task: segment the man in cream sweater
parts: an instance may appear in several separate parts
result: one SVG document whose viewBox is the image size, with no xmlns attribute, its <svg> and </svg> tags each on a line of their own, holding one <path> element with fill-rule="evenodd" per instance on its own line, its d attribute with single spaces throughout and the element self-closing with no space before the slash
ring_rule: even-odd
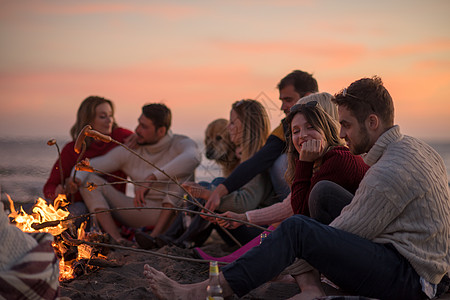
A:
<svg viewBox="0 0 450 300">
<path fill-rule="evenodd" d="M 94 168 L 103 172 L 109 173 L 119 170 L 124 171 L 133 181 L 143 183 L 146 187 L 136 186 L 134 198 L 129 197 L 106 184 L 105 180 L 94 174 L 79 171 L 76 176 L 82 182 L 80 192 L 90 212 L 119 207 L 173 207 L 178 205 L 183 194 L 182 189 L 172 182 L 166 175 L 122 147 L 116 147 L 105 155 L 91 159 L 89 164 Z M 135 151 L 147 160 L 155 165 L 180 183 L 188 180 L 195 181 L 194 172 L 201 159 L 201 154 L 196 143 L 186 136 L 174 134 L 170 131 L 171 121 L 171 111 L 163 104 L 154 103 L 146 105 L 142 108 L 142 113 L 138 120 L 138 125 L 135 130 L 138 145 Z M 127 245 L 128 243 L 122 238 L 114 221 L 116 219 L 126 226 L 133 227 L 154 226 L 152 237 L 161 234 L 169 224 L 173 215 L 171 210 L 129 210 L 125 211 L 118 211 L 113 214 L 105 213 L 95 215 L 101 226 L 116 242 Z M 90 192 L 86 187 L 88 183 L 95 183 L 98 187 Z"/>
<path fill-rule="evenodd" d="M 304 216 L 296 215 L 283 222 L 259 247 L 255 247 L 235 262 L 222 268 L 220 280 L 225 296 L 235 293 L 240 297 L 278 275 L 297 258 L 301 259 L 289 268 L 302 292 L 295 299 L 311 299 L 325 295 L 321 287 L 319 272 L 349 293 L 379 299 L 422 299 L 433 298 L 436 294 L 438 285 L 449 269 L 450 261 L 449 252 L 450 202 L 447 173 L 442 158 L 429 146 L 420 140 L 401 134 L 398 126 L 394 126 L 394 111 L 392 99 L 379 77 L 359 79 L 336 95 L 334 101 L 338 105 L 341 128 L 341 138 L 345 139 L 351 151 L 355 154 L 367 153 L 363 159 L 370 167 L 354 196 L 337 185 L 324 181 L 317 184 L 315 190 L 315 201 L 327 202 L 339 197 L 353 197 L 350 204 L 343 209 L 341 214 L 328 226 Z M 162 273 L 146 265 L 144 273 L 156 295 L 164 293 L 158 287 L 164 282 L 167 291 L 168 282 L 172 285 L 171 293 L 175 295 L 188 288 L 192 291 L 189 295 L 203 296 L 207 281 L 190 286 L 181 285 L 169 279 Z"/>
</svg>

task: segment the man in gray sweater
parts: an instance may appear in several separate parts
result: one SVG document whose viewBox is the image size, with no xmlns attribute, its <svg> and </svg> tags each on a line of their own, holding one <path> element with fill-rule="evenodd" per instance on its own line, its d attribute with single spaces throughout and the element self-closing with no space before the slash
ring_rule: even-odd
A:
<svg viewBox="0 0 450 300">
<path fill-rule="evenodd" d="M 302 291 L 295 299 L 311 299 L 325 295 L 321 287 L 319 274 L 321 273 L 344 290 L 352 294 L 381 299 L 430 299 L 437 295 L 437 286 L 449 269 L 450 263 L 449 249 L 450 203 L 447 174 L 442 158 L 429 146 L 420 140 L 400 134 L 399 126 L 394 125 L 394 111 L 392 99 L 379 77 L 359 79 L 336 95 L 334 101 L 338 106 L 341 129 L 340 135 L 354 154 L 367 153 L 363 159 L 370 167 L 354 196 L 333 183 L 325 181 L 318 183 L 311 194 L 310 200 L 326 211 L 326 203 L 338 197 L 352 201 L 328 227 L 306 216 L 296 215 L 283 222 L 259 247 L 255 247 L 235 262 L 223 268 L 220 277 L 225 296 L 235 293 L 240 297 L 273 278 L 299 258 L 290 269 Z M 162 297 L 168 296 L 158 286 L 171 286 L 170 293 L 177 295 L 188 290 L 202 298 L 208 281 L 192 285 L 180 285 L 149 266 L 144 266 L 145 274 L 153 291 Z"/>
</svg>

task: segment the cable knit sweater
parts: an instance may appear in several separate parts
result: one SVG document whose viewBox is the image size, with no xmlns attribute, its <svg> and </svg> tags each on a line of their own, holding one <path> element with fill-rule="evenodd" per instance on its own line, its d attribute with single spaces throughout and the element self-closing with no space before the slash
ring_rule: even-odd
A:
<svg viewBox="0 0 450 300">
<path fill-rule="evenodd" d="M 265 208 L 257 210 L 249 211 L 246 214 L 249 221 L 256 224 L 264 225 L 282 221 L 294 214 L 293 206 L 301 209 L 295 213 L 305 214 L 309 216 L 308 199 L 311 190 L 318 181 L 327 180 L 337 183 L 352 193 L 354 193 L 367 170 L 370 167 L 364 163 L 363 159 L 359 156 L 352 155 L 347 147 L 338 146 L 331 149 L 322 157 L 322 164 L 316 172 L 313 172 L 313 162 L 297 161 L 296 168 L 295 179 L 292 188 L 292 195 L 290 194 L 281 202 Z"/>
<path fill-rule="evenodd" d="M 191 139 L 182 135 L 173 134 L 170 130 L 159 142 L 153 145 L 149 145 L 139 146 L 135 151 L 143 157 L 154 164 L 181 183 L 195 180 L 194 172 L 201 160 L 201 154 L 196 143 Z M 91 166 L 101 171 L 109 173 L 118 170 L 122 170 L 135 181 L 140 182 L 144 181 L 151 174 L 155 175 L 158 181 L 166 181 L 169 183 L 152 183 L 153 188 L 146 194 L 145 199 L 148 200 L 163 201 L 163 203 L 170 203 L 176 206 L 180 200 L 175 196 L 165 195 L 155 190 L 156 189 L 176 194 L 182 196 L 182 190 L 168 179 L 165 175 L 136 156 L 122 147 L 116 147 L 105 155 L 94 158 L 90 161 Z M 77 172 L 77 177 L 83 182 L 89 173 L 85 172 Z"/>
<path fill-rule="evenodd" d="M 365 162 L 371 166 L 361 183 L 351 203 L 343 209 L 342 214 L 329 225 L 355 234 L 378 243 L 391 243 L 403 257 L 407 259 L 418 274 L 430 283 L 437 284 L 448 270 L 450 265 L 449 246 L 450 216 L 450 202 L 447 173 L 442 158 L 427 144 L 417 139 L 402 135 L 398 126 L 394 126 L 380 137 L 365 157 Z M 294 275 L 307 271 L 310 267 L 303 261 L 299 261 Z"/>
</svg>

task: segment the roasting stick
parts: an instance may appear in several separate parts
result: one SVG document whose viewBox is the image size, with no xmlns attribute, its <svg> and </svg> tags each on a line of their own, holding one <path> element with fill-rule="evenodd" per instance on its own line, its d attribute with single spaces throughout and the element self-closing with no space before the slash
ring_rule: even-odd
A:
<svg viewBox="0 0 450 300">
<path fill-rule="evenodd" d="M 182 208 L 168 207 L 124 207 L 122 208 L 115 208 L 104 210 L 92 212 L 85 214 L 77 216 L 69 217 L 65 219 L 61 220 L 55 220 L 39 223 L 33 223 L 31 226 L 33 229 L 38 230 L 48 227 L 52 227 L 56 226 L 62 222 L 63 222 L 79 218 L 86 217 L 100 213 L 119 211 L 130 210 L 147 210 L 145 209 L 154 210 L 168 210 L 186 212 L 210 217 L 214 217 L 230 221 L 238 222 L 239 223 L 265 231 L 273 232 L 270 229 L 251 223 L 247 221 L 239 220 L 227 217 L 220 216 Z"/>
<path fill-rule="evenodd" d="M 178 260 L 182 260 L 192 262 L 202 263 L 209 262 L 209 260 L 198 259 L 185 257 L 166 254 L 161 253 L 154 251 L 135 248 L 117 245 L 85 241 L 83 240 L 73 239 L 67 234 L 62 233 L 62 237 L 64 241 L 75 246 L 82 244 L 93 246 L 98 246 L 110 248 L 126 250 L 143 253 L 150 254 L 161 257 Z M 226 262 L 218 262 L 221 264 L 229 264 Z"/>
<path fill-rule="evenodd" d="M 76 140 L 74 147 L 74 151 L 77 153 L 81 153 L 79 159 L 83 153 L 81 149 L 85 150 L 86 144 L 84 141 L 86 136 L 108 143 L 113 142 L 121 146 L 144 161 L 145 162 L 159 171 L 176 184 L 193 199 L 197 206 L 201 208 L 211 214 L 216 215 L 213 211 L 210 210 L 205 207 L 182 186 L 179 182 L 157 166 L 143 157 L 133 150 L 124 144 L 118 141 L 107 135 L 101 133 L 92 129 L 91 125 L 86 125 L 81 131 Z M 241 243 L 225 228 L 222 230 L 240 247 L 242 247 Z"/>
</svg>

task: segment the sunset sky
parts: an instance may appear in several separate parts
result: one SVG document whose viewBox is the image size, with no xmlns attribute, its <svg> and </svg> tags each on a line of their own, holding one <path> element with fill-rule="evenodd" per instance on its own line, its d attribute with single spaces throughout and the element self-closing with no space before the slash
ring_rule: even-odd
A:
<svg viewBox="0 0 450 300">
<path fill-rule="evenodd" d="M 173 112 L 173 131 L 201 139 L 208 123 L 219 117 L 228 118 L 231 103 L 242 98 L 256 98 L 262 101 L 269 111 L 273 129 L 282 117 L 276 86 L 279 80 L 294 69 L 300 69 L 314 74 L 321 91 L 335 93 L 361 77 L 380 75 L 394 99 L 396 121 L 404 133 L 428 140 L 450 141 L 450 0 L 361 1 L 357 0 L 191 1 L 33 1 L 0 0 L 0 137 L 69 138 L 69 129 L 75 120 L 76 110 L 83 99 L 90 95 L 99 95 L 113 100 L 116 106 L 116 121 L 123 127 L 134 129 L 143 104 L 153 102 L 164 102 Z"/>
</svg>

